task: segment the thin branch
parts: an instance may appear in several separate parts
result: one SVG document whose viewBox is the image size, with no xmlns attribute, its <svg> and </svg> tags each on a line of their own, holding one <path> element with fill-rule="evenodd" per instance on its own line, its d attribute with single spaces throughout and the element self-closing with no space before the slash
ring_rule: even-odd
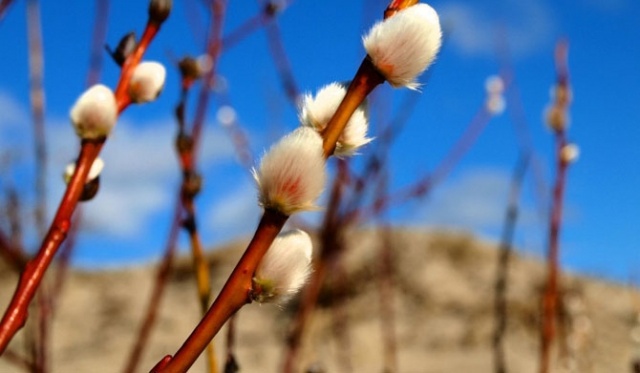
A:
<svg viewBox="0 0 640 373">
<path fill-rule="evenodd" d="M 155 323 L 164 291 L 167 285 L 175 254 L 182 213 L 182 208 L 180 195 L 178 195 L 175 202 L 174 213 L 162 260 L 159 265 L 156 274 L 154 285 L 149 302 L 146 308 L 146 312 L 138 332 L 125 366 L 124 372 L 131 373 L 138 371 L 139 362 L 145 348 L 148 344 L 152 329 Z"/>
<path fill-rule="evenodd" d="M 105 43 L 108 26 L 108 18 L 110 0 L 95 0 L 95 10 L 94 25 L 91 46 L 89 65 L 89 71 L 87 77 L 87 86 L 91 86 L 99 82 L 102 70 L 103 56 L 103 49 L 102 47 Z"/>
<path fill-rule="evenodd" d="M 505 217 L 502 236 L 496 269 L 496 279 L 494 287 L 495 292 L 494 307 L 494 314 L 495 320 L 493 337 L 494 367 L 496 373 L 507 373 L 504 349 L 504 340 L 507 323 L 507 302 L 506 298 L 508 281 L 507 278 L 512 251 L 513 239 L 519 208 L 520 192 L 523 180 L 530 161 L 530 154 L 521 154 L 512 174 L 508 204 Z"/>
<path fill-rule="evenodd" d="M 558 301 L 559 255 L 559 240 L 562 218 L 563 197 L 566 183 L 566 174 L 569 163 L 562 155 L 562 151 L 567 144 L 566 133 L 566 124 L 555 128 L 556 160 L 556 178 L 554 187 L 550 218 L 549 239 L 549 244 L 547 256 L 548 275 L 542 301 L 542 318 L 540 364 L 540 373 L 549 373 L 551 356 L 551 347 L 555 336 Z M 559 41 L 556 47 L 556 57 L 555 55 L 557 74 L 556 95 L 554 104 L 558 110 L 563 112 L 567 110 L 569 90 L 569 81 L 567 59 L 567 45 L 566 41 Z"/>
<path fill-rule="evenodd" d="M 13 2 L 13 0 L 3 0 L 1 1 L 0 2 L 0 21 L 3 19 L 9 7 Z"/>
<path fill-rule="evenodd" d="M 76 162 L 76 171 L 70 180 L 48 232 L 43 241 L 37 254 L 27 265 L 21 276 L 13 297 L 0 323 L 0 354 L 4 351 L 15 334 L 26 322 L 28 306 L 61 244 L 65 239 L 71 225 L 71 218 L 79 200 L 91 166 L 99 154 L 107 138 L 96 140 L 82 140 L 80 152 Z M 147 48 L 160 28 L 158 23 L 149 21 L 136 49 L 127 59 L 123 65 L 119 82 L 114 94 L 119 114 L 132 102 L 127 90 L 134 69 L 138 64 Z"/>
<path fill-rule="evenodd" d="M 36 164 L 36 180 L 35 184 L 36 200 L 35 219 L 38 232 L 38 237 L 42 238 L 46 233 L 46 178 L 47 156 L 45 136 L 45 125 L 44 121 L 45 111 L 45 95 L 43 85 L 44 59 L 43 57 L 42 36 L 40 16 L 40 9 L 38 0 L 27 0 L 27 24 L 29 52 L 29 75 L 31 108 L 33 120 L 34 132 L 34 144 Z"/>
<path fill-rule="evenodd" d="M 35 192 L 36 203 L 35 210 L 35 223 L 39 239 L 45 237 L 47 226 L 47 205 L 46 182 L 47 155 L 45 127 L 45 94 L 43 84 L 44 64 L 40 10 L 39 0 L 28 0 L 26 5 L 28 42 L 30 99 L 33 122 L 34 144 L 36 165 Z M 34 359 L 36 371 L 43 372 L 47 371 L 47 346 L 49 330 L 49 316 L 50 312 L 48 288 L 43 285 L 37 294 L 37 314 L 36 321 L 37 325 L 34 329 L 35 334 L 33 350 L 35 354 Z"/>
<path fill-rule="evenodd" d="M 287 346 L 284 354 L 283 373 L 291 373 L 299 371 L 297 366 L 299 353 L 302 346 L 301 341 L 312 314 L 316 306 L 320 291 L 329 267 L 329 262 L 333 258 L 339 246 L 335 242 L 338 238 L 337 227 L 345 227 L 340 220 L 340 204 L 343 198 L 344 181 L 347 175 L 346 161 L 339 161 L 338 170 L 332 185 L 320 234 L 320 245 L 316 250 L 320 252 L 319 256 L 307 285 L 303 290 L 299 307 L 291 330 L 287 338 Z"/>
</svg>

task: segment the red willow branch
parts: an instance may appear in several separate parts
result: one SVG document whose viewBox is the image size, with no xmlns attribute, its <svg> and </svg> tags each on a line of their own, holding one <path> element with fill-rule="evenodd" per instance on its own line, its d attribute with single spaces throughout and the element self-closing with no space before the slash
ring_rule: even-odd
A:
<svg viewBox="0 0 640 373">
<path fill-rule="evenodd" d="M 106 38 L 106 34 L 108 23 L 109 0 L 96 0 L 93 35 L 91 42 L 91 54 L 86 86 L 88 88 L 99 82 L 102 69 L 103 54 L 102 53 Z M 79 206 L 74 216 L 72 227 L 67 236 L 66 240 L 62 246 L 58 255 L 57 272 L 53 282 L 51 296 L 52 308 L 52 312 L 55 313 L 57 300 L 59 295 L 62 291 L 68 272 L 70 262 L 75 248 L 76 240 L 82 218 L 82 210 Z"/>
<path fill-rule="evenodd" d="M 214 1 L 211 5 L 212 22 L 207 47 L 207 55 L 212 63 L 211 67 L 205 74 L 199 94 L 191 135 L 185 134 L 185 111 L 187 94 L 189 89 L 195 81 L 193 76 L 182 76 L 182 91 L 180 101 L 175 110 L 179 128 L 176 144 L 180 167 L 183 177 L 174 211 L 174 215 L 163 258 L 159 266 L 151 297 L 147 306 L 145 315 L 132 350 L 127 361 L 125 371 L 131 373 L 137 370 L 144 349 L 147 344 L 156 319 L 157 311 L 164 293 L 175 254 L 179 230 L 184 222 L 190 237 L 194 258 L 194 266 L 196 273 L 201 305 L 204 313 L 208 306 L 210 296 L 208 266 L 203 256 L 199 236 L 196 229 L 194 198 L 199 188 L 199 178 L 195 172 L 197 149 L 200 139 L 209 101 L 209 92 L 215 78 L 215 68 L 220 52 L 220 44 L 225 6 L 224 1 Z M 209 349 L 209 371 L 215 371 L 215 357 L 212 343 Z"/>
<path fill-rule="evenodd" d="M 258 264 L 281 230 L 289 216 L 271 207 L 266 207 L 256 231 L 246 250 L 216 299 L 205 316 L 173 357 L 166 356 L 152 368 L 152 372 L 184 372 L 189 368 L 228 319 L 246 304 L 252 301 L 251 295 L 253 287 L 252 279 Z M 353 113 L 375 87 L 386 80 L 375 67 L 371 58 L 366 56 L 350 84 L 344 98 L 322 132 L 323 148 L 325 159 L 332 155 L 339 137 Z M 429 54 L 422 69 L 411 76 L 406 76 L 407 81 L 394 80 L 399 76 L 391 76 L 397 85 L 413 85 L 413 79 L 426 68 L 439 48 L 440 44 L 440 32 L 438 23 L 436 39 L 432 40 L 434 49 L 433 55 Z M 435 27 L 431 24 L 425 22 L 425 32 L 431 32 L 426 28 Z M 414 42 L 413 51 L 417 52 L 419 48 Z"/>
<path fill-rule="evenodd" d="M 107 138 L 102 138 L 95 140 L 81 140 L 81 148 L 76 163 L 76 170 L 68 184 L 52 223 L 35 257 L 28 262 L 21 276 L 13 297 L 0 323 L 0 354 L 4 351 L 15 334 L 26 322 L 29 305 L 46 272 L 61 244 L 65 239 L 71 225 L 71 218 L 81 196 L 91 166 L 99 154 Z M 127 57 L 123 65 L 119 82 L 114 94 L 119 114 L 132 102 L 127 90 L 134 69 L 140 62 L 144 53 L 160 28 L 160 24 L 150 18 L 138 45 L 131 55 Z"/>
<path fill-rule="evenodd" d="M 184 372 L 190 367 L 209 342 L 217 333 L 228 318 L 247 303 L 251 301 L 249 294 L 252 287 L 252 277 L 258 264 L 289 217 L 273 209 L 265 209 L 255 234 L 245 252 L 218 296 L 207 313 L 173 358 L 169 357 L 159 363 L 153 370 L 159 372 Z M 352 114 L 374 88 L 385 80 L 366 57 L 350 86 L 345 97 L 333 117 L 329 122 L 323 134 L 325 156 L 332 154 L 337 140 Z"/>
<path fill-rule="evenodd" d="M 566 132 L 566 122 L 564 118 L 570 98 L 570 92 L 567 60 L 568 46 L 565 41 L 559 41 L 556 47 L 555 58 L 557 77 L 554 105 L 551 110 L 556 110 L 560 115 L 561 120 L 557 122 L 552 121 L 559 118 L 548 118 L 555 135 L 556 154 L 556 177 L 553 194 L 550 218 L 549 243 L 547 258 L 548 271 L 547 280 L 542 300 L 542 317 L 540 363 L 540 373 L 546 373 L 550 370 L 551 350 L 555 334 L 558 302 L 559 254 L 559 240 L 562 217 L 563 198 L 566 181 L 566 174 L 570 161 L 563 156 L 563 151 L 567 145 Z"/>
</svg>

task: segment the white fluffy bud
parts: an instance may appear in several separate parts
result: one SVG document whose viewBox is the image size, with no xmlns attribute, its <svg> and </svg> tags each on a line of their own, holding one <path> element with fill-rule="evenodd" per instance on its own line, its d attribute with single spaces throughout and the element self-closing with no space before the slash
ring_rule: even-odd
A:
<svg viewBox="0 0 640 373">
<path fill-rule="evenodd" d="M 115 98 L 111 89 L 103 85 L 98 84 L 91 87 L 80 96 L 74 105 L 70 112 L 70 117 L 76 133 L 81 139 L 95 139 L 108 136 L 115 124 L 117 119 L 117 104 Z"/>
<path fill-rule="evenodd" d="M 153 101 L 160 95 L 165 83 L 166 71 L 163 65 L 157 62 L 141 62 L 135 69 L 132 75 L 129 85 L 128 93 L 132 101 L 136 103 L 144 103 Z"/>
<path fill-rule="evenodd" d="M 364 46 L 373 63 L 390 84 L 395 87 L 405 86 L 411 89 L 416 89 L 418 85 L 415 80 L 434 60 L 441 46 L 441 29 L 438 16 L 434 9 L 426 4 L 420 3 L 397 12 L 394 16 L 377 23 L 363 39 Z"/>
<path fill-rule="evenodd" d="M 314 209 L 316 200 L 322 192 L 326 178 L 325 161 L 322 146 L 322 139 L 316 131 L 307 127 L 300 127 L 283 138 L 276 144 L 263 156 L 258 170 L 252 170 L 259 190 L 259 201 L 262 207 L 277 210 L 287 215 L 304 210 Z"/>
<path fill-rule="evenodd" d="M 315 97 L 308 94 L 304 96 L 302 100 L 300 117 L 301 123 L 305 126 L 311 127 L 320 132 L 325 129 L 327 124 L 334 114 L 346 94 L 346 89 L 340 83 L 332 83 L 323 87 L 317 92 Z M 337 156 L 349 156 L 355 154 L 359 148 L 371 142 L 372 138 L 367 138 L 368 120 L 364 110 L 359 107 L 352 115 L 350 119 L 338 140 L 334 154 Z"/>
<path fill-rule="evenodd" d="M 570 143 L 563 146 L 560 151 L 560 155 L 561 161 L 568 164 L 576 162 L 579 156 L 580 152 L 579 147 L 575 144 Z"/>
<path fill-rule="evenodd" d="M 497 76 L 490 76 L 485 83 L 485 87 L 487 94 L 487 98 L 485 103 L 485 107 L 488 113 L 494 115 L 498 115 L 503 113 L 506 107 L 506 102 L 503 95 L 504 89 L 504 82 L 501 77 Z"/>
<path fill-rule="evenodd" d="M 312 249 L 312 242 L 308 234 L 300 230 L 294 230 L 279 234 L 260 262 L 255 272 L 253 280 L 253 296 L 255 300 L 261 303 L 269 302 L 281 304 L 297 293 L 307 280 L 311 271 Z"/>
<path fill-rule="evenodd" d="M 488 95 L 503 95 L 505 86 L 503 80 L 500 76 L 494 75 L 487 78 L 485 82 L 485 88 Z"/>
</svg>

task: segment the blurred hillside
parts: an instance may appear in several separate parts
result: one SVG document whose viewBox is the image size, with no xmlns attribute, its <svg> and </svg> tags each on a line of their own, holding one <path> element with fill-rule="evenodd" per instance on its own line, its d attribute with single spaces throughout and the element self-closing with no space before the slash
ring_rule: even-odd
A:
<svg viewBox="0 0 640 373">
<path fill-rule="evenodd" d="M 395 258 L 394 297 L 388 300 L 395 310 L 394 320 L 397 335 L 399 372 L 493 372 L 491 342 L 494 324 L 493 304 L 497 246 L 460 234 L 397 229 L 389 232 Z M 150 266 L 98 272 L 73 271 L 62 294 L 52 329 L 52 372 L 116 372 L 122 370 L 147 301 L 155 270 Z M 378 291 L 379 257 L 382 240 L 378 231 L 368 230 L 349 233 L 350 250 L 344 258 L 348 283 L 343 283 L 339 292 L 325 286 L 310 329 L 304 339 L 302 366 L 312 368 L 314 372 L 344 372 L 351 366 L 353 372 L 381 372 L 383 368 L 383 353 Z M 562 350 L 560 361 L 573 365 L 574 371 L 555 366 L 554 372 L 630 372 L 630 361 L 636 354 L 630 332 L 637 321 L 639 293 L 622 286 L 591 278 L 565 277 L 563 284 L 566 294 L 565 328 L 561 330 Z M 538 302 L 544 268 L 538 260 L 514 256 L 508 279 L 508 319 L 506 341 L 507 368 L 509 372 L 536 372 L 538 349 Z M 273 306 L 248 305 L 238 315 L 237 356 L 241 372 L 278 372 L 285 339 L 296 301 L 283 310 Z M 199 313 L 194 281 L 189 261 L 185 259 L 177 262 L 159 314 L 158 323 L 141 365 L 146 371 L 163 356 L 174 352 L 195 325 Z M 219 289 L 239 257 L 246 242 L 239 242 L 210 252 L 214 289 Z M 0 273 L 0 307 L 5 307 L 15 285 L 16 277 L 3 269 Z M 0 372 L 18 372 L 23 371 L 0 357 Z M 223 357 L 224 329 L 216 345 L 219 358 Z M 21 336 L 10 345 L 18 351 L 22 345 Z M 195 365 L 192 372 L 203 371 L 203 365 Z"/>
</svg>

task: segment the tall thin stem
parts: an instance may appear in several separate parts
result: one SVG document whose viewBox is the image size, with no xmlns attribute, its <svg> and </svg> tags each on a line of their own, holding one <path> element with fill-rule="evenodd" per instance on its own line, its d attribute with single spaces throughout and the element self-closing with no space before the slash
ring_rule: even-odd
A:
<svg viewBox="0 0 640 373">
<path fill-rule="evenodd" d="M 243 255 L 225 284 L 220 293 L 204 317 L 188 338 L 172 358 L 165 360 L 165 363 L 155 367 L 153 371 L 168 373 L 186 372 L 217 333 L 227 320 L 249 301 L 253 275 L 258 264 L 286 222 L 289 217 L 274 210 L 265 210 L 255 234 Z"/>
<path fill-rule="evenodd" d="M 508 280 L 507 280 L 512 248 L 513 237 L 518 216 L 520 193 L 522 182 L 530 161 L 530 155 L 522 153 L 513 172 L 511 181 L 508 204 L 505 217 L 496 270 L 496 279 L 494 287 L 495 291 L 494 306 L 494 314 L 495 320 L 492 344 L 493 343 L 494 372 L 498 373 L 507 373 L 504 349 L 504 339 L 507 323 L 507 302 L 506 297 Z"/>
<path fill-rule="evenodd" d="M 564 149 L 567 144 L 566 133 L 566 123 L 562 122 L 554 128 L 555 142 L 556 175 L 553 190 L 549 232 L 549 244 L 547 256 L 548 276 L 542 300 L 542 318 L 540 364 L 540 372 L 545 373 L 549 372 L 551 356 L 551 348 L 555 335 L 558 303 L 559 261 L 559 241 L 562 218 L 563 198 L 566 182 L 566 175 L 569 163 L 562 155 Z M 555 57 L 557 73 L 556 94 L 554 105 L 559 110 L 565 113 L 569 100 L 569 81 L 567 61 L 567 43 L 562 41 L 557 44 Z"/>
<path fill-rule="evenodd" d="M 71 225 L 71 218 L 80 198 L 92 164 L 99 154 L 107 138 L 93 140 L 82 140 L 79 154 L 76 163 L 76 171 L 69 182 L 50 227 L 35 257 L 29 261 L 25 267 L 11 301 L 0 322 L 0 355 L 4 351 L 15 334 L 26 322 L 29 305 L 44 276 L 60 246 L 65 239 Z M 115 92 L 115 96 L 118 112 L 121 113 L 131 102 L 127 89 L 134 69 L 139 63 L 144 53 L 160 28 L 159 24 L 152 22 L 147 22 L 146 28 L 136 49 L 127 59 L 123 65 L 119 82 Z"/>
</svg>

